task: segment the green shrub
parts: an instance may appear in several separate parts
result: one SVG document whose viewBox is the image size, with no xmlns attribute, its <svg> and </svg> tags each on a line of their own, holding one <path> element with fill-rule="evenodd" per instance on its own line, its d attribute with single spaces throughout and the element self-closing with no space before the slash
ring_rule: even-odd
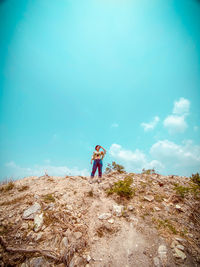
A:
<svg viewBox="0 0 200 267">
<path fill-rule="evenodd" d="M 0 191 L 2 192 L 6 192 L 12 190 L 15 186 L 14 182 L 12 181 L 10 181 L 5 184 L 6 185 L 1 186 Z"/>
<path fill-rule="evenodd" d="M 52 194 L 47 194 L 43 196 L 43 201 L 46 203 L 55 202 L 55 199 Z"/>
<path fill-rule="evenodd" d="M 112 163 L 112 167 L 111 164 L 108 163 L 106 168 L 105 171 L 107 173 L 111 172 L 112 170 L 116 171 L 120 173 L 125 173 L 126 172 L 124 166 L 120 165 L 113 161 Z"/>
<path fill-rule="evenodd" d="M 183 198 L 184 198 L 186 194 L 190 191 L 190 188 L 189 187 L 185 187 L 178 184 L 175 184 L 174 189 L 175 190 L 177 195 Z"/>
<path fill-rule="evenodd" d="M 200 187 L 200 176 L 198 172 L 196 174 L 192 174 L 192 176 L 190 178 L 192 181 Z"/>
<path fill-rule="evenodd" d="M 147 171 L 144 167 L 142 170 L 142 174 L 146 174 L 150 175 L 151 174 L 155 174 L 155 169 L 154 168 L 152 169 L 147 169 Z"/>
<path fill-rule="evenodd" d="M 123 196 L 129 198 L 133 196 L 135 192 L 136 191 L 132 188 L 131 187 L 132 182 L 133 184 L 133 180 L 132 176 L 128 176 L 123 179 L 125 180 L 121 180 L 119 181 L 114 183 L 114 184 L 111 188 L 107 190 L 107 194 L 109 195 L 115 193 L 119 195 L 119 196 Z"/>
</svg>

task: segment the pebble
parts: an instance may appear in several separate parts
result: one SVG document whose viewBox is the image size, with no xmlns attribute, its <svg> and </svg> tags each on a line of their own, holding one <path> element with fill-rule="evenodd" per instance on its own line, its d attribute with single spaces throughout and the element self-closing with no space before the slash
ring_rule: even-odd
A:
<svg viewBox="0 0 200 267">
<path fill-rule="evenodd" d="M 114 223 L 114 219 L 112 218 L 107 221 L 112 224 Z"/>
<path fill-rule="evenodd" d="M 160 267 L 160 262 L 158 257 L 154 257 L 153 260 L 154 266 L 159 267 Z"/>
<path fill-rule="evenodd" d="M 122 216 L 122 212 L 124 211 L 124 206 L 122 205 L 113 205 L 113 209 L 111 210 L 113 210 L 113 214 L 119 217 Z"/>
<path fill-rule="evenodd" d="M 178 245 L 175 247 L 181 250 L 184 251 L 184 246 L 182 245 Z"/>
<path fill-rule="evenodd" d="M 99 214 L 98 219 L 103 220 L 111 218 L 112 215 L 109 213 L 104 213 L 100 215 Z"/>
<path fill-rule="evenodd" d="M 135 208 L 131 205 L 127 205 L 129 206 L 127 207 L 129 211 L 133 211 L 134 209 Z"/>
<path fill-rule="evenodd" d="M 76 239 L 80 239 L 82 237 L 82 233 L 80 232 L 74 232 L 74 235 Z"/>
<path fill-rule="evenodd" d="M 34 231 L 37 232 L 41 230 L 43 223 L 43 213 L 39 214 L 40 215 L 37 214 L 34 219 L 34 223 L 35 227 L 34 225 Z"/>
<path fill-rule="evenodd" d="M 154 200 L 154 197 L 152 196 L 144 196 L 144 199 L 150 202 Z"/>
<path fill-rule="evenodd" d="M 165 245 L 160 245 L 158 249 L 158 254 L 161 260 L 164 260 L 167 256 L 167 249 Z"/>
</svg>

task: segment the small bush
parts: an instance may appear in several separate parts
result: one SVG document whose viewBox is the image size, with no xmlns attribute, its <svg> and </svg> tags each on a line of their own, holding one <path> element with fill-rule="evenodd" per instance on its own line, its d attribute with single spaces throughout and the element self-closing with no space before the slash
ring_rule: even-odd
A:
<svg viewBox="0 0 200 267">
<path fill-rule="evenodd" d="M 147 171 L 144 167 L 142 170 L 142 174 L 146 174 L 150 175 L 151 174 L 155 174 L 155 169 L 154 168 L 152 169 L 147 169 Z"/>
<path fill-rule="evenodd" d="M 90 190 L 87 195 L 90 197 L 93 197 L 94 195 L 93 190 Z"/>
<path fill-rule="evenodd" d="M 105 171 L 107 173 L 111 172 L 112 170 L 116 171 L 120 173 L 125 173 L 126 172 L 124 166 L 120 165 L 113 161 L 112 163 L 112 167 L 111 164 L 108 163 Z"/>
<path fill-rule="evenodd" d="M 22 192 L 20 191 L 24 191 L 30 188 L 28 187 L 30 186 L 24 185 L 20 187 L 19 186 L 18 191 Z"/>
<path fill-rule="evenodd" d="M 1 185 L 0 191 L 2 192 L 6 192 L 12 190 L 15 186 L 14 182 L 12 181 L 11 181 L 6 184 L 2 186 Z"/>
<path fill-rule="evenodd" d="M 189 187 L 185 187 L 177 184 L 175 184 L 174 189 L 175 190 L 177 195 L 183 198 L 184 198 L 186 194 L 190 191 L 190 188 Z"/>
<path fill-rule="evenodd" d="M 192 181 L 200 187 L 200 176 L 198 172 L 196 174 L 192 174 L 192 176 L 190 178 Z"/>
<path fill-rule="evenodd" d="M 52 194 L 48 194 L 43 196 L 43 201 L 46 203 L 55 202 L 55 199 Z"/>
<path fill-rule="evenodd" d="M 119 196 L 123 196 L 129 198 L 133 196 L 135 192 L 136 191 L 132 188 L 131 187 L 132 182 L 133 184 L 133 180 L 132 176 L 128 176 L 123 179 L 125 180 L 121 180 L 119 181 L 114 183 L 114 184 L 111 188 L 107 190 L 107 194 L 109 195 L 115 193 L 119 195 Z"/>
</svg>

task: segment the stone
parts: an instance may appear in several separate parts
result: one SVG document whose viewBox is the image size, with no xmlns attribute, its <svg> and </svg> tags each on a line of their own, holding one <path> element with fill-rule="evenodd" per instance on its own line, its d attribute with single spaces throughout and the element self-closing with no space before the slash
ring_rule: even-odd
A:
<svg viewBox="0 0 200 267">
<path fill-rule="evenodd" d="M 112 224 L 114 223 L 114 219 L 112 218 L 107 221 Z"/>
<path fill-rule="evenodd" d="M 148 196 L 144 196 L 144 199 L 150 202 L 154 200 L 154 197 L 150 195 Z"/>
<path fill-rule="evenodd" d="M 170 246 L 172 249 L 175 248 L 178 244 L 179 246 L 179 244 L 177 240 L 173 240 Z"/>
<path fill-rule="evenodd" d="M 154 257 L 153 260 L 154 266 L 156 267 L 160 267 L 160 261 L 158 257 Z"/>
<path fill-rule="evenodd" d="M 88 254 L 86 257 L 87 262 L 90 262 L 91 258 L 90 254 L 89 256 Z"/>
<path fill-rule="evenodd" d="M 178 242 L 183 243 L 185 242 L 185 239 L 178 237 L 175 238 Z"/>
<path fill-rule="evenodd" d="M 22 223 L 21 228 L 23 230 L 28 230 L 29 226 L 27 223 Z"/>
<path fill-rule="evenodd" d="M 176 204 L 175 208 L 180 211 L 182 211 L 182 207 L 180 205 Z"/>
<path fill-rule="evenodd" d="M 35 236 L 34 240 L 36 241 L 40 241 L 42 239 L 43 233 L 39 233 Z"/>
<path fill-rule="evenodd" d="M 34 231 L 37 232 L 41 230 L 43 223 L 43 213 L 42 213 L 38 215 L 37 213 L 34 219 Z"/>
<path fill-rule="evenodd" d="M 186 257 L 185 253 L 180 250 L 177 248 L 175 248 L 174 251 L 175 252 L 174 255 L 175 257 L 180 259 L 185 260 L 186 258 Z"/>
<path fill-rule="evenodd" d="M 161 209 L 158 207 L 154 207 L 155 212 L 156 211 L 160 211 Z"/>
<path fill-rule="evenodd" d="M 122 212 L 124 211 L 124 206 L 122 205 L 113 205 L 113 214 L 119 217 L 122 216 Z"/>
<path fill-rule="evenodd" d="M 158 249 L 158 253 L 159 257 L 161 260 L 165 260 L 167 257 L 167 247 L 164 245 L 160 245 Z"/>
<path fill-rule="evenodd" d="M 103 220 L 105 220 L 111 218 L 112 215 L 109 213 L 104 213 L 100 215 L 99 214 L 98 219 Z"/>
<path fill-rule="evenodd" d="M 68 248 L 69 243 L 67 237 L 65 237 L 62 239 L 62 243 L 65 248 Z"/>
<path fill-rule="evenodd" d="M 129 206 L 127 207 L 129 211 L 133 211 L 134 209 L 135 208 L 131 205 L 127 205 Z"/>
<path fill-rule="evenodd" d="M 74 232 L 74 236 L 76 239 L 80 239 L 82 237 L 82 233 L 80 232 Z"/>
<path fill-rule="evenodd" d="M 176 248 L 181 249 L 179 250 L 184 251 L 184 246 L 179 244 L 179 245 L 176 246 Z"/>
<path fill-rule="evenodd" d="M 45 267 L 49 266 L 48 262 L 42 257 L 35 257 L 37 258 L 32 258 L 30 261 L 30 267 L 44 267 L 45 265 Z"/>
<path fill-rule="evenodd" d="M 35 202 L 37 203 L 35 203 L 30 207 L 24 211 L 22 218 L 25 219 L 29 220 L 30 219 L 34 219 L 34 218 L 36 214 L 37 213 L 41 211 L 41 207 L 39 203 Z"/>
</svg>

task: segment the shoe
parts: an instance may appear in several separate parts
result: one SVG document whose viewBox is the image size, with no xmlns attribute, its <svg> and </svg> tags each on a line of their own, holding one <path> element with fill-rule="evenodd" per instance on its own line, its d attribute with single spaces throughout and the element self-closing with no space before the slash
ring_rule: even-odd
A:
<svg viewBox="0 0 200 267">
<path fill-rule="evenodd" d="M 99 184 L 100 183 L 103 181 L 100 179 L 97 180 Z"/>
<path fill-rule="evenodd" d="M 94 177 L 90 177 L 89 183 L 91 184 L 95 182 L 94 179 Z"/>
</svg>

